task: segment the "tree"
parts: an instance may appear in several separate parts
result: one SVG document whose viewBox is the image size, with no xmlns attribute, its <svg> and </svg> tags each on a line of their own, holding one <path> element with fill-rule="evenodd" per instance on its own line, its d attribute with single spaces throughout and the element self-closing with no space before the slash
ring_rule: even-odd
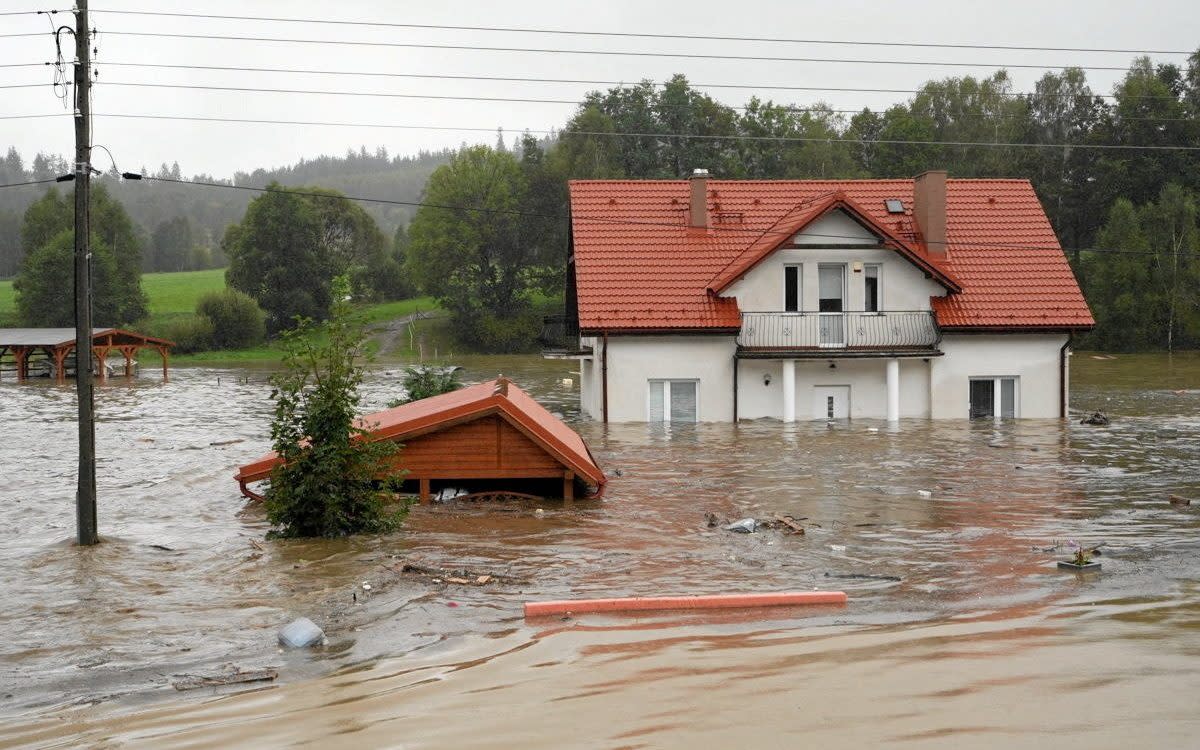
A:
<svg viewBox="0 0 1200 750">
<path fill-rule="evenodd" d="M 387 241 L 372 217 L 358 205 L 333 190 L 310 187 L 293 192 L 274 182 L 267 186 L 267 192 L 251 201 L 241 222 L 228 228 L 220 247 L 230 262 L 227 278 L 229 285 L 254 297 L 267 313 L 268 329 L 273 333 L 289 327 L 296 316 L 323 319 L 330 309 L 330 281 L 336 274 L 350 277 L 355 299 L 383 298 L 395 285 L 396 266 L 388 263 Z"/>
<path fill-rule="evenodd" d="M 191 268 L 191 252 L 193 245 L 191 224 L 186 216 L 175 216 L 174 218 L 159 223 L 153 232 L 151 242 L 152 252 L 147 254 L 146 269 L 156 271 L 183 271 Z"/>
<path fill-rule="evenodd" d="M 467 343 L 484 351 L 516 351 L 530 344 L 538 329 L 530 305 L 531 275 L 539 260 L 539 249 L 526 218 L 528 189 L 521 167 L 511 153 L 499 153 L 485 146 L 466 148 L 432 174 L 427 187 L 426 204 L 419 209 L 409 229 L 410 244 L 407 262 L 413 278 L 451 312 L 458 334 Z"/>
<path fill-rule="evenodd" d="M 332 299 L 330 285 L 332 275 L 330 258 L 321 253 L 321 222 L 309 203 L 296 195 L 286 192 L 276 183 L 271 183 L 265 193 L 251 201 L 241 222 L 228 227 L 221 247 L 231 262 L 225 276 L 229 286 L 244 292 L 256 300 L 266 313 L 268 332 L 275 333 L 291 327 L 296 317 L 322 320 L 328 315 Z"/>
<path fill-rule="evenodd" d="M 73 272 L 74 266 L 74 230 L 64 230 L 49 241 L 26 255 L 22 263 L 20 274 L 14 281 L 18 317 L 24 325 L 43 327 L 72 327 L 75 321 Z M 93 289 L 93 318 L 97 326 L 120 325 L 129 321 L 122 317 L 120 299 L 114 292 L 116 269 L 111 249 L 99 237 L 93 237 L 91 247 L 93 257 L 91 269 Z"/>
<path fill-rule="evenodd" d="M 265 502 L 269 521 L 278 528 L 272 533 L 285 537 L 334 537 L 363 532 L 377 533 L 393 530 L 402 520 L 408 506 L 394 502 L 400 479 L 396 474 L 395 461 L 400 446 L 391 441 L 369 441 L 367 426 L 356 421 L 364 370 L 358 362 L 366 336 L 363 325 L 350 316 L 348 279 L 340 276 L 332 285 L 334 302 L 329 320 L 316 327 L 307 322 L 284 335 L 284 372 L 273 378 L 275 410 L 271 429 L 273 446 L 281 461 L 273 471 Z"/>
<path fill-rule="evenodd" d="M 21 226 L 21 241 L 24 254 L 20 272 L 14 283 L 19 316 L 27 326 L 69 326 L 74 322 L 73 283 L 73 255 L 74 233 L 73 194 L 61 195 L 55 190 L 51 190 L 27 209 Z M 126 325 L 143 318 L 147 313 L 147 300 L 140 283 L 141 240 L 131 219 L 102 185 L 95 185 L 90 195 L 92 270 L 94 320 L 100 325 Z"/>
</svg>

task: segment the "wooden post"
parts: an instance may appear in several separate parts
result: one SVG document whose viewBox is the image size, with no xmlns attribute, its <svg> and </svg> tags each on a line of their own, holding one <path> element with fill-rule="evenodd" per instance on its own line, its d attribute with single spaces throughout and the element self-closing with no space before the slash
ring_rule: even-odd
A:
<svg viewBox="0 0 1200 750">
<path fill-rule="evenodd" d="M 162 346 L 157 348 L 162 358 L 162 372 L 163 382 L 168 382 L 168 366 L 169 348 Z"/>
<path fill-rule="evenodd" d="M 127 378 L 132 377 L 133 373 L 132 366 L 133 357 L 137 349 L 137 347 L 125 345 L 120 347 L 120 350 L 124 357 L 124 376 Z"/>
<path fill-rule="evenodd" d="M 15 347 L 13 351 L 16 361 L 17 376 L 18 382 L 24 382 L 27 378 L 27 360 L 28 350 L 23 347 Z"/>
<path fill-rule="evenodd" d="M 421 478 L 419 481 L 419 500 L 421 505 L 429 505 L 431 501 L 430 479 L 426 478 Z"/>
<path fill-rule="evenodd" d="M 55 375 L 57 384 L 64 384 L 66 379 L 65 370 L 65 359 L 70 347 L 56 347 L 53 352 L 55 367 Z"/>
<path fill-rule="evenodd" d="M 90 354 L 93 336 L 92 309 L 90 229 L 91 131 L 91 93 L 92 81 L 91 60 L 92 38 L 89 24 L 87 0 L 77 0 L 75 10 L 74 106 L 75 140 L 74 181 L 74 287 L 76 374 L 78 418 L 78 478 L 76 499 L 78 544 L 91 545 L 98 542 L 97 532 L 94 393 Z"/>
<path fill-rule="evenodd" d="M 574 473 L 570 471 L 564 472 L 563 489 L 563 497 L 565 503 L 571 503 L 574 499 Z"/>
<path fill-rule="evenodd" d="M 106 363 L 110 347 L 105 346 L 94 347 L 93 352 L 96 358 L 99 376 L 99 380 L 103 383 L 107 381 L 107 368 Z"/>
</svg>

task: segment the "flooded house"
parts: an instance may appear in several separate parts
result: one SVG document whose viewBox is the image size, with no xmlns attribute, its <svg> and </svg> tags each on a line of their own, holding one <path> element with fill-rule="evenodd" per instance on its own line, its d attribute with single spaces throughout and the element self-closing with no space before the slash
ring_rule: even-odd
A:
<svg viewBox="0 0 1200 750">
<path fill-rule="evenodd" d="M 526 495 L 572 499 L 578 494 L 595 494 L 607 481 L 580 435 L 508 379 L 503 377 L 366 415 L 358 422 L 372 440 L 388 440 L 404 444 L 393 464 L 398 475 L 402 471 L 406 489 L 417 494 L 422 503 L 430 503 L 434 494 L 448 489 L 453 495 L 498 496 Z M 244 497 L 261 500 L 261 495 L 250 488 L 251 484 L 268 479 L 279 460 L 274 452 L 241 467 L 235 476 Z"/>
<path fill-rule="evenodd" d="M 1023 179 L 948 179 L 945 171 L 928 171 L 912 179 L 767 181 L 717 180 L 698 169 L 689 180 L 579 180 L 570 182 L 571 227 L 565 316 L 547 319 L 543 337 L 546 356 L 580 360 L 582 411 L 594 419 L 618 422 L 687 422 L 771 418 L 782 420 L 878 419 L 1057 418 L 1067 414 L 1071 337 L 1094 326 L 1092 315 L 1031 183 Z"/>
</svg>

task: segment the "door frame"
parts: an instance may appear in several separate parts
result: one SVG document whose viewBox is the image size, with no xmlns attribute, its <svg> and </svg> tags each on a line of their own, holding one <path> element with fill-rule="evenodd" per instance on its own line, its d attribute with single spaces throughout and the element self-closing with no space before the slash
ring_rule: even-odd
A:
<svg viewBox="0 0 1200 750">
<path fill-rule="evenodd" d="M 818 292 L 817 297 L 818 319 L 818 348 L 843 348 L 847 347 L 846 312 L 848 299 L 847 276 L 847 263 L 817 263 L 817 286 Z M 841 311 L 837 312 L 820 312 L 820 303 L 822 298 L 820 288 L 821 277 L 823 269 L 836 269 L 840 271 L 841 279 L 841 291 L 840 295 Z M 826 320 L 834 316 L 838 316 L 841 336 L 838 342 L 826 342 L 822 340 L 820 320 L 823 316 Z"/>
<path fill-rule="evenodd" d="M 817 384 L 812 386 L 813 392 L 813 401 L 815 405 L 817 389 L 828 388 L 844 389 L 846 401 L 845 407 L 846 413 L 845 419 L 849 420 L 851 416 L 852 385 L 844 383 L 832 383 L 830 384 Z M 831 417 L 825 416 L 818 416 L 814 413 L 811 419 L 815 421 L 827 420 Z M 833 417 L 833 419 L 842 419 L 839 417 Z"/>
</svg>

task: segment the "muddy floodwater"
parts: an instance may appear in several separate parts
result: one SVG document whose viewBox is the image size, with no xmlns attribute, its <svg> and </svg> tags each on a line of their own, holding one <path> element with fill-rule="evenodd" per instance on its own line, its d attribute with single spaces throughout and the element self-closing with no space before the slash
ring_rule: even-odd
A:
<svg viewBox="0 0 1200 750">
<path fill-rule="evenodd" d="M 529 358 L 462 358 L 468 382 L 505 373 L 580 430 L 611 480 L 603 499 L 483 508 L 449 504 L 414 509 L 401 533 L 336 541 L 267 541 L 263 512 L 239 496 L 233 470 L 268 449 L 267 370 L 181 366 L 166 385 L 150 376 L 99 390 L 100 546 L 74 547 L 75 398 L 70 386 L 0 384 L 0 746 L 77 747 L 747 747 L 1200 747 L 1200 356 L 1128 356 L 1101 360 L 1084 352 L 1073 359 L 1073 408 L 1108 412 L 1111 427 L 1036 420 L 1004 423 L 929 422 L 753 423 L 672 427 L 579 422 L 576 363 Z M 584 615 L 525 621 L 521 603 L 538 599 L 813 589 L 847 591 L 847 606 L 694 614 Z M 706 513 L 727 520 L 789 514 L 807 529 L 803 537 L 772 529 L 741 535 L 708 526 Z M 310 651 L 280 652 L 277 629 L 299 615 L 323 625 L 329 644 Z M 271 668 L 274 681 L 177 691 L 187 678 Z M 378 364 L 365 391 L 369 409 L 397 395 L 397 363 Z M 1055 568 L 1079 544 L 1100 549 L 1103 573 L 1084 576 Z M 402 572 L 404 562 L 494 576 L 482 585 Z M 1171 494 L 1194 499 L 1191 506 L 1169 504 Z"/>
</svg>

